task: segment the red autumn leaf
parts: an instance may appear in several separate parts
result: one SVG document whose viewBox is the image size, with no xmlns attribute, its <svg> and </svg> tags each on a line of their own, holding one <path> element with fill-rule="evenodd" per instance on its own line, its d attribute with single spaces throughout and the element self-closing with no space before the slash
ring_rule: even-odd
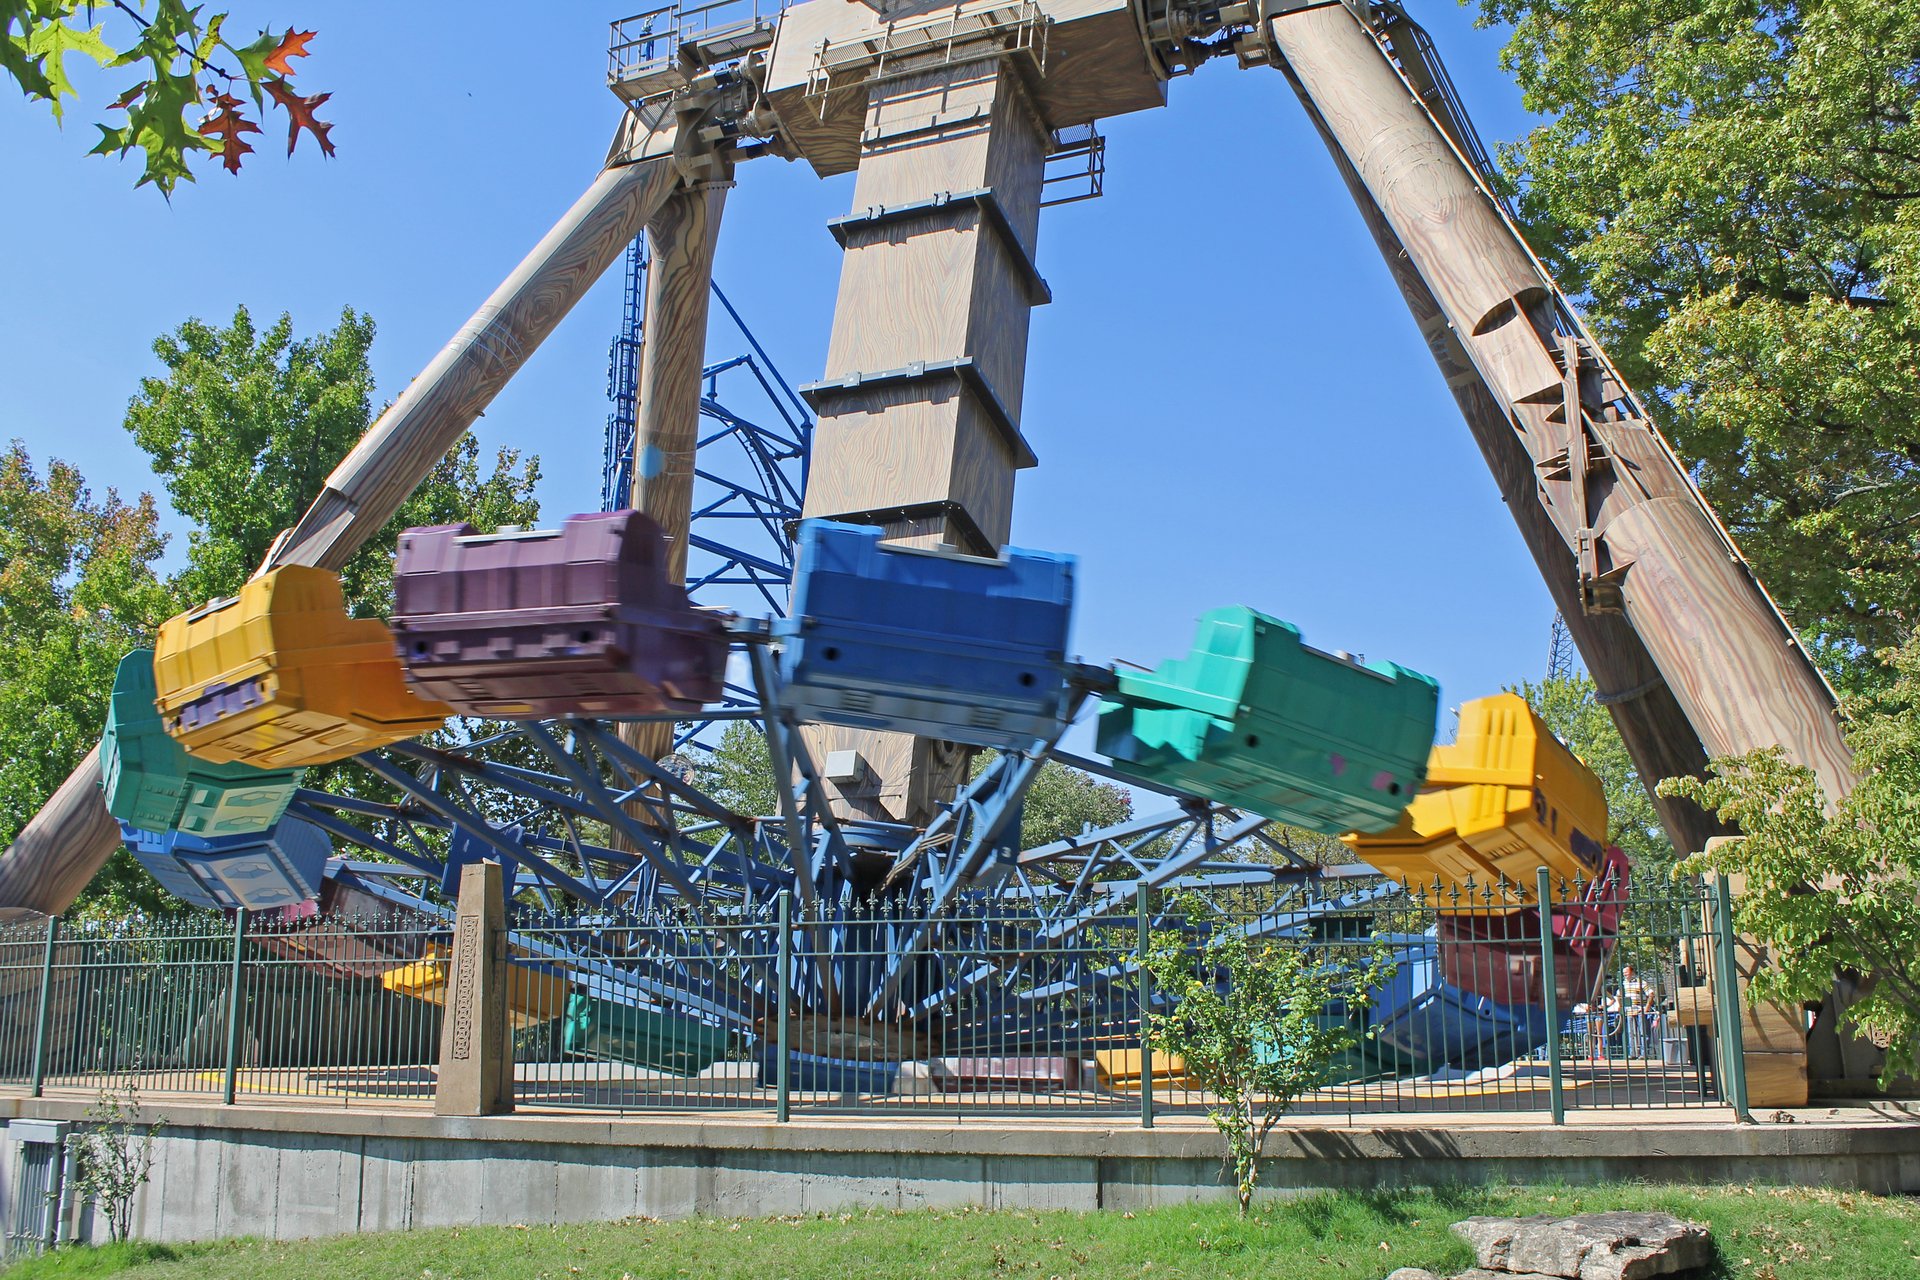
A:
<svg viewBox="0 0 1920 1280">
<path fill-rule="evenodd" d="M 264 61 L 265 68 L 283 76 L 289 76 L 294 73 L 287 59 L 309 56 L 305 47 L 316 35 L 315 31 L 297 32 L 289 28 L 273 51 L 268 54 Z"/>
<path fill-rule="evenodd" d="M 303 96 L 295 93 L 284 79 L 275 78 L 265 81 L 265 87 L 274 100 L 289 113 L 290 121 L 287 150 L 289 156 L 293 153 L 299 133 L 303 128 L 313 135 L 324 155 L 332 156 L 336 151 L 328 136 L 332 124 L 317 119 L 313 112 L 331 97 L 331 93 Z"/>
<path fill-rule="evenodd" d="M 241 100 L 210 85 L 206 94 L 210 105 L 209 113 L 199 127 L 200 134 L 221 139 L 220 151 L 223 165 L 229 173 L 237 173 L 241 165 L 241 156 L 254 151 L 241 135 L 262 132 L 257 125 L 240 114 Z"/>
</svg>

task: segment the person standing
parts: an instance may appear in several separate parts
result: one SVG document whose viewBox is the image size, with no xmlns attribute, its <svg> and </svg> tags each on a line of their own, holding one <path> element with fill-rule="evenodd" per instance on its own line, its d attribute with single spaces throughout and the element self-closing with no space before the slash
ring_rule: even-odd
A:
<svg viewBox="0 0 1920 1280">
<path fill-rule="evenodd" d="M 1646 1054 L 1651 988 L 1637 973 L 1633 964 L 1623 966 L 1620 990 L 1621 1017 L 1626 1045 L 1626 1056 L 1631 1059 L 1645 1058 Z"/>
</svg>

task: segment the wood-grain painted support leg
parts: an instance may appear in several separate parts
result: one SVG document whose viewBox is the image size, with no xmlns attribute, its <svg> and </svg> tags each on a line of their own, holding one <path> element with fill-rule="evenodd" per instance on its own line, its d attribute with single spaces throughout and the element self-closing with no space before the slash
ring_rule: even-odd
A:
<svg viewBox="0 0 1920 1280">
<path fill-rule="evenodd" d="M 657 521 L 669 537 L 668 572 L 671 581 L 685 583 L 703 367 L 710 306 L 713 259 L 729 181 L 716 181 L 677 193 L 664 202 L 648 224 L 649 260 L 634 456 L 632 505 Z M 672 751 L 674 725 L 664 722 L 621 725 L 620 740 L 656 760 Z"/>
<path fill-rule="evenodd" d="M 1736 754 L 1777 743 L 1816 772 L 1836 800 L 1854 779 L 1830 690 L 1675 458 L 1464 159 L 1367 31 L 1346 7 L 1330 6 L 1281 14 L 1268 24 L 1281 64 L 1328 141 L 1458 396 L 1640 769 L 1647 782 L 1698 768 L 1706 755 Z M 1661 806 L 1676 848 L 1697 848 L 1710 829 L 1675 805 Z"/>
</svg>

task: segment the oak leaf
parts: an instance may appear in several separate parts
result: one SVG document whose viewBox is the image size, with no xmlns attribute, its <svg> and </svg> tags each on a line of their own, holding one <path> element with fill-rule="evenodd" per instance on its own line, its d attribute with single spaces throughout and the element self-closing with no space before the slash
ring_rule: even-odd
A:
<svg viewBox="0 0 1920 1280">
<path fill-rule="evenodd" d="M 336 150 L 328 137 L 332 124 L 317 119 L 313 112 L 332 97 L 331 92 L 307 96 L 297 94 L 284 79 L 274 78 L 264 82 L 269 95 L 288 112 L 290 119 L 287 149 L 289 157 L 293 152 L 300 132 L 303 128 L 312 134 L 324 155 L 332 156 Z"/>
<path fill-rule="evenodd" d="M 201 134 L 221 139 L 220 153 L 223 166 L 229 173 L 237 173 L 241 166 L 241 157 L 254 150 L 241 135 L 261 132 L 260 128 L 241 114 L 241 100 L 210 85 L 207 90 L 209 113 L 198 128 Z"/>
<path fill-rule="evenodd" d="M 288 61 L 292 57 L 309 57 L 305 46 L 318 34 L 314 31 L 296 32 L 290 27 L 264 60 L 263 67 L 282 76 L 290 76 L 294 72 Z"/>
<path fill-rule="evenodd" d="M 81 53 L 103 66 L 109 65 L 118 54 L 103 40 L 100 26 L 71 26 L 56 16 L 33 32 L 26 45 L 27 53 L 38 60 L 50 89 L 49 99 L 54 117 L 59 120 L 64 114 L 61 98 L 77 95 L 66 69 L 66 55 L 71 52 Z"/>
</svg>

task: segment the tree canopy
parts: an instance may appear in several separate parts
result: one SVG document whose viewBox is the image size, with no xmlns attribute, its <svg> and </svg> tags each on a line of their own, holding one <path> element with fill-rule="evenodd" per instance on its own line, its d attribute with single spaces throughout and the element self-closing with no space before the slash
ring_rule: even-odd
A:
<svg viewBox="0 0 1920 1280">
<path fill-rule="evenodd" d="M 1583 305 L 1624 373 L 1639 386 L 1768 586 L 1842 683 L 1881 678 L 1871 652 L 1903 641 L 1920 618 L 1920 193 L 1920 7 L 1867 0 L 1482 0 L 1483 18 L 1514 24 L 1503 62 L 1517 76 L 1527 108 L 1551 117 L 1504 154 L 1533 243 Z"/>
<path fill-rule="evenodd" d="M 74 467 L 54 459 L 41 476 L 23 443 L 15 440 L 0 459 L 0 845 L 10 840 L 99 738 L 116 663 L 173 612 L 171 592 L 155 571 L 164 545 L 153 500 L 145 495 L 128 504 L 113 489 L 96 498 Z"/>
<path fill-rule="evenodd" d="M 207 14 L 181 0 L 0 0 L 0 72 L 10 77 L 30 100 L 46 101 L 56 122 L 64 122 L 67 100 L 80 96 L 68 60 L 76 54 L 106 69 L 135 68 L 105 108 L 116 123 L 96 123 L 101 136 L 90 154 L 124 157 L 137 148 L 145 157 L 139 185 L 151 183 L 166 196 L 183 180 L 195 180 L 189 161 L 216 155 L 228 173 L 238 173 L 244 156 L 255 151 L 247 136 L 261 134 L 267 98 L 288 115 L 287 153 L 292 155 L 301 132 L 309 133 L 324 155 L 334 155 L 329 125 L 314 114 L 332 94 L 303 95 L 294 88 L 292 58 L 305 57 L 316 32 L 288 28 L 279 37 L 263 29 L 253 40 L 240 44 L 226 34 L 227 12 Z"/>
<path fill-rule="evenodd" d="M 376 329 L 370 317 L 346 308 L 335 328 L 298 339 L 286 314 L 261 331 L 244 305 L 224 327 L 191 318 L 153 345 L 165 373 L 141 380 L 124 425 L 162 478 L 173 508 L 190 522 L 185 566 L 174 580 L 188 604 L 232 594 L 261 563 L 278 532 L 291 527 L 374 419 L 373 378 L 368 358 Z M 539 459 L 501 449 L 483 475 L 477 442 L 468 434 L 439 463 L 381 535 L 370 540 L 341 573 L 350 606 L 358 615 L 385 615 L 391 602 L 391 568 L 397 535 L 406 527 L 464 520 L 483 528 L 538 522 Z"/>
<path fill-rule="evenodd" d="M 1861 780 L 1833 811 L 1811 770 L 1789 764 L 1777 748 L 1715 762 L 1711 779 L 1670 779 L 1662 790 L 1694 800 L 1738 825 L 1744 836 L 1687 861 L 1687 869 L 1728 872 L 1744 878 L 1735 918 L 1739 928 L 1768 942 L 1771 964 L 1760 969 L 1754 986 L 1762 997 L 1792 1002 L 1818 1002 L 1832 989 L 1835 973 L 1855 977 L 1862 997 L 1849 1013 L 1859 1027 L 1888 1049 L 1887 1069 L 1897 1073 L 1920 1067 L 1920 812 L 1920 637 L 1887 654 L 1885 679 L 1855 703 L 1849 740 Z"/>
</svg>

